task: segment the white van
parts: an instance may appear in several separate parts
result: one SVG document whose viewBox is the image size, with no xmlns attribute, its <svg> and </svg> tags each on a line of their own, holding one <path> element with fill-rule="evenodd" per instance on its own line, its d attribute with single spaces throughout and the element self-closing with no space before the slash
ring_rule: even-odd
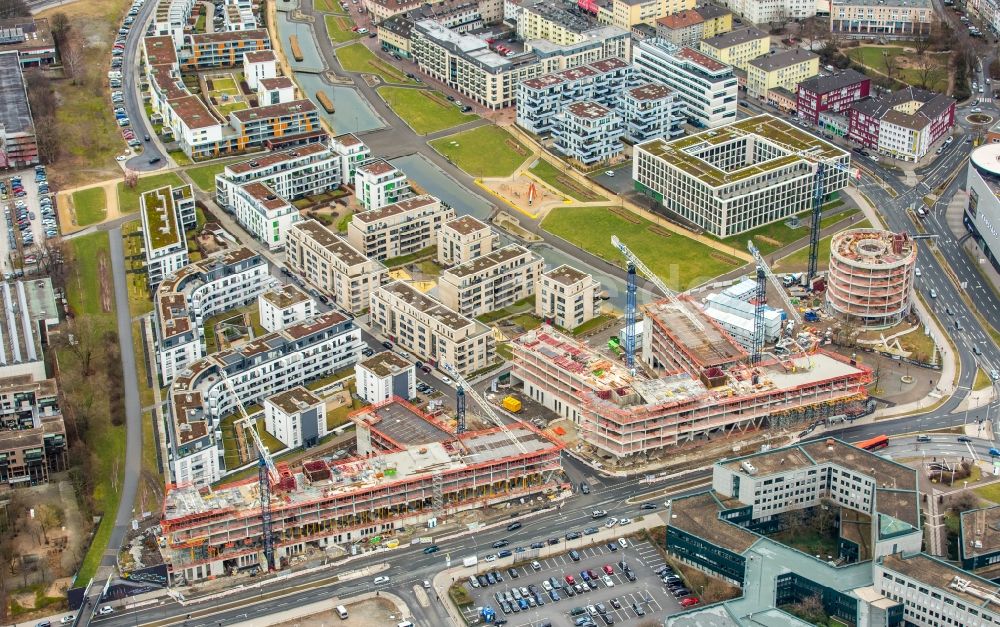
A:
<svg viewBox="0 0 1000 627">
<path fill-rule="evenodd" d="M 349 615 L 346 607 L 342 605 L 337 605 L 335 610 L 340 619 L 347 619 Z"/>
</svg>

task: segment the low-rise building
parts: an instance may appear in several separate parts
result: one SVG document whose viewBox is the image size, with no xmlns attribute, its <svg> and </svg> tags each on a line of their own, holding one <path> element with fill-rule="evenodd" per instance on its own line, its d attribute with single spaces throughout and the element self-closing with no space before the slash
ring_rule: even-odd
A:
<svg viewBox="0 0 1000 627">
<path fill-rule="evenodd" d="M 236 145 L 253 146 L 263 146 L 269 148 L 277 148 L 318 141 L 327 136 L 322 128 L 318 111 L 310 99 L 302 99 L 288 102 L 235 111 L 230 114 L 229 121 L 236 134 Z"/>
<path fill-rule="evenodd" d="M 447 266 L 462 264 L 492 252 L 498 243 L 499 238 L 493 228 L 472 216 L 463 216 L 444 223 L 437 236 L 437 260 L 440 265 Z"/>
<path fill-rule="evenodd" d="M 56 57 L 56 44 L 49 25 L 48 19 L 25 16 L 16 16 L 8 19 L 0 20 L 0 52 L 16 51 L 20 65 L 24 69 L 35 67 L 44 67 L 54 64 Z"/>
<path fill-rule="evenodd" d="M 645 40 L 636 44 L 634 63 L 640 74 L 647 80 L 664 84 L 676 92 L 683 106 L 683 113 L 689 122 L 696 126 L 712 128 L 735 121 L 737 117 L 737 100 L 738 80 L 732 67 L 688 47 L 679 47 L 659 38 Z"/>
<path fill-rule="evenodd" d="M 183 46 L 179 47 L 178 54 L 181 69 L 185 71 L 196 71 L 227 67 L 236 67 L 242 64 L 246 53 L 272 49 L 267 30 L 261 29 L 255 30 L 223 31 L 187 35 Z"/>
<path fill-rule="evenodd" d="M 247 52 L 243 54 L 243 72 L 248 86 L 252 89 L 257 90 L 260 79 L 272 79 L 278 77 L 277 62 L 277 58 L 272 50 L 266 49 L 257 51 Z"/>
<path fill-rule="evenodd" d="M 316 315 L 315 302 L 306 292 L 293 284 L 285 284 L 263 292 L 258 299 L 258 309 L 260 324 L 267 332 L 276 332 L 286 327 L 303 321 Z"/>
<path fill-rule="evenodd" d="M 384 403 L 394 397 L 405 400 L 413 399 L 416 395 L 416 365 L 391 351 L 383 351 L 357 363 L 355 367 L 355 380 L 357 394 L 370 404 Z"/>
<path fill-rule="evenodd" d="M 702 38 L 708 38 L 731 31 L 733 27 L 733 13 L 729 10 L 721 6 L 714 4 L 708 3 L 695 7 L 694 10 L 702 17 Z"/>
<path fill-rule="evenodd" d="M 0 484 L 12 487 L 25 487 L 47 483 L 50 472 L 66 471 L 68 465 L 68 445 L 63 418 L 58 403 L 58 387 L 55 379 L 34 379 L 29 375 L 19 375 L 0 379 Z"/>
<path fill-rule="evenodd" d="M 830 32 L 855 38 L 911 39 L 917 35 L 927 36 L 931 34 L 933 26 L 938 20 L 931 0 L 832 0 L 830 11 Z"/>
<path fill-rule="evenodd" d="M 205 356 L 206 350 L 203 325 L 209 317 L 250 304 L 273 285 L 266 259 L 245 246 L 213 255 L 186 266 L 170 275 L 159 284 L 154 296 L 154 325 L 156 340 L 157 366 L 160 380 L 165 386 L 190 365 Z"/>
<path fill-rule="evenodd" d="M 819 125 L 819 116 L 825 112 L 840 114 L 846 111 L 854 103 L 869 96 L 871 79 L 857 71 L 850 68 L 830 75 L 819 75 L 799 82 L 796 91 L 797 96 L 796 111 L 798 116 L 814 125 Z"/>
<path fill-rule="evenodd" d="M 662 203 L 666 210 L 718 237 L 728 237 L 809 210 L 813 202 L 814 165 L 800 153 L 811 152 L 839 166 L 825 168 L 824 194 L 831 194 L 847 186 L 850 157 L 848 152 L 781 119 L 768 115 L 760 115 L 733 123 L 731 132 L 724 127 L 668 141 L 660 139 L 637 145 L 634 150 L 633 176 L 638 188 Z"/>
<path fill-rule="evenodd" d="M 656 22 L 656 35 L 677 46 L 683 46 L 696 47 L 703 38 L 704 28 L 704 20 L 696 10 L 686 10 L 660 18 Z"/>
<path fill-rule="evenodd" d="M 495 347 L 492 332 L 486 325 L 457 313 L 402 281 L 394 281 L 374 290 L 371 295 L 370 324 L 403 349 L 408 351 L 425 363 L 438 367 L 448 365 L 464 375 L 480 370 L 491 364 L 495 357 Z"/>
<path fill-rule="evenodd" d="M 799 48 L 792 48 L 783 52 L 758 58 L 750 62 L 747 72 L 747 90 L 749 96 L 777 104 L 771 96 L 770 91 L 782 89 L 794 94 L 799 82 L 816 76 L 819 71 L 819 55 Z M 792 99 L 794 105 L 794 98 L 787 94 L 775 98 Z"/>
<path fill-rule="evenodd" d="M 752 27 L 743 27 L 702 40 L 699 45 L 700 51 L 712 58 L 746 72 L 750 62 L 770 53 L 770 34 Z"/>
<path fill-rule="evenodd" d="M 188 251 L 185 231 L 196 226 L 195 202 L 192 186 L 189 184 L 176 187 L 166 186 L 145 192 L 140 197 L 140 216 L 143 232 L 145 263 L 149 287 L 152 291 L 167 276 L 188 264 Z"/>
<path fill-rule="evenodd" d="M 229 196 L 231 210 L 247 232 L 267 246 L 270 251 L 277 251 L 283 249 L 285 244 L 285 234 L 290 226 L 301 219 L 298 209 L 276 193 L 274 189 L 258 180 L 231 188 Z"/>
<path fill-rule="evenodd" d="M 18 50 L 0 51 L 0 108 L 0 163 L 1 168 L 21 168 L 39 163 L 38 150 L 33 121 L 23 77 Z"/>
<path fill-rule="evenodd" d="M 290 270 L 322 293 L 330 295 L 334 304 L 349 313 L 357 315 L 369 306 L 370 290 L 388 281 L 388 272 L 380 261 L 366 256 L 349 243 L 317 221 L 309 219 L 294 224 L 289 230 L 286 237 L 286 264 Z"/>
<path fill-rule="evenodd" d="M 471 318 L 500 310 L 534 294 L 536 282 L 543 268 L 542 257 L 517 244 L 511 244 L 444 271 L 438 281 L 438 292 L 440 300 L 445 306 Z"/>
<path fill-rule="evenodd" d="M 394 15 L 376 23 L 376 31 L 381 49 L 389 53 L 408 59 L 412 58 L 411 44 L 413 28 L 413 20 L 401 15 Z"/>
<path fill-rule="evenodd" d="M 578 5 L 588 12 L 596 14 L 597 20 L 602 23 L 612 24 L 619 27 L 628 29 L 641 25 L 651 26 L 660 18 L 681 12 L 690 11 L 694 8 L 695 0 L 614 0 L 606 1 L 588 0 Z"/>
<path fill-rule="evenodd" d="M 745 21 L 763 27 L 779 23 L 785 23 L 791 20 L 800 20 L 809 18 L 816 15 L 819 4 L 811 0 L 725 0 L 724 4 L 734 13 Z"/>
<path fill-rule="evenodd" d="M 295 100 L 296 96 L 296 90 L 294 82 L 290 78 L 283 76 L 279 76 L 272 78 L 262 78 L 258 80 L 256 93 L 259 106 L 263 106 L 287 103 Z"/>
<path fill-rule="evenodd" d="M 374 159 L 356 167 L 354 180 L 355 194 L 364 211 L 376 210 L 410 197 L 412 193 L 405 174 L 399 169 L 393 166 L 383 159 Z"/>
<path fill-rule="evenodd" d="M 328 433 L 326 419 L 326 402 L 304 387 L 296 386 L 266 398 L 263 404 L 264 408 L 265 430 L 289 448 L 308 448 L 316 445 Z"/>
<path fill-rule="evenodd" d="M 677 92 L 667 86 L 657 83 L 646 83 L 623 91 L 620 100 L 619 112 L 623 119 L 623 136 L 626 141 L 635 144 L 661 137 L 673 137 L 683 134 L 682 123 L 684 119 L 681 102 Z"/>
<path fill-rule="evenodd" d="M 363 255 L 380 261 L 418 252 L 436 243 L 438 232 L 445 223 L 455 218 L 455 211 L 435 197 L 427 195 L 421 195 L 383 206 L 379 209 L 354 214 L 348 227 L 347 241 Z"/>
<path fill-rule="evenodd" d="M 624 131 L 621 117 L 611 109 L 593 101 L 583 101 L 570 104 L 557 114 L 553 131 L 554 142 L 553 147 L 556 151 L 586 166 L 608 161 L 623 152 L 623 146 L 621 141 Z"/>
<path fill-rule="evenodd" d="M 934 144 L 949 134 L 954 126 L 956 101 L 948 96 L 916 88 L 910 87 L 892 93 L 880 99 L 870 97 L 853 103 L 848 110 L 849 123 L 848 137 L 862 145 L 894 158 L 915 162 L 928 153 Z"/>
<path fill-rule="evenodd" d="M 356 363 L 362 346 L 360 330 L 352 320 L 336 312 L 329 312 L 309 320 L 257 338 L 233 348 L 215 353 L 192 364 L 174 379 L 167 394 L 169 401 L 168 438 L 171 449 L 171 482 L 202 487 L 219 481 L 226 472 L 234 469 L 225 467 L 224 442 L 221 436 L 221 419 L 237 411 L 237 403 L 247 405 L 259 403 L 280 392 L 310 383 Z"/>
<path fill-rule="evenodd" d="M 563 264 L 538 276 L 535 292 L 536 297 L 535 314 L 561 328 L 571 330 L 601 314 L 601 286 L 592 276 L 568 265 Z"/>
</svg>

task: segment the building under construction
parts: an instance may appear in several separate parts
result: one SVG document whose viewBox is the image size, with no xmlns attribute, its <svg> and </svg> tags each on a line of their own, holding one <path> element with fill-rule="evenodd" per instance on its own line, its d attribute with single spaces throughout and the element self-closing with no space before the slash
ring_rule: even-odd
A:
<svg viewBox="0 0 1000 627">
<path fill-rule="evenodd" d="M 897 233 L 876 229 L 856 229 L 835 234 L 832 239 L 826 298 L 829 305 L 836 312 L 871 327 L 893 326 L 910 312 L 914 285 L 917 253 L 916 243 L 905 233 Z"/>
<path fill-rule="evenodd" d="M 867 396 L 866 385 L 872 381 L 871 370 L 842 356 L 817 350 L 813 341 L 807 350 L 779 355 L 767 352 L 755 366 L 747 365 L 747 352 L 718 325 L 686 301 L 657 301 L 644 308 L 643 357 L 653 377 L 641 372 L 634 375 L 620 362 L 544 326 L 514 340 L 514 377 L 523 382 L 525 395 L 564 417 L 574 420 L 584 441 L 616 457 L 652 452 L 713 433 L 768 425 L 783 427 L 795 422 L 860 411 Z"/>
<path fill-rule="evenodd" d="M 280 480 L 271 487 L 271 514 L 276 566 L 282 569 L 293 557 L 382 538 L 401 527 L 419 524 L 431 519 L 538 493 L 556 491 L 561 485 L 560 445 L 526 423 L 456 434 L 449 426 L 396 397 L 386 402 L 361 409 L 350 417 L 357 427 L 357 456 L 349 459 L 319 458 L 292 467 L 278 463 Z M 175 584 L 265 567 L 259 484 L 254 479 L 219 487 L 168 486 L 162 518 L 161 551 Z"/>
</svg>

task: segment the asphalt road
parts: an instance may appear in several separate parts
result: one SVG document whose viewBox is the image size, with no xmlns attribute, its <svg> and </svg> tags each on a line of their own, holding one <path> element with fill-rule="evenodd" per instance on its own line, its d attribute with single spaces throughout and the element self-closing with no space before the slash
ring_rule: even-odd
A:
<svg viewBox="0 0 1000 627">
<path fill-rule="evenodd" d="M 142 98 L 139 92 L 138 83 L 141 51 L 140 46 L 150 19 L 154 13 L 157 4 L 156 0 L 146 0 L 140 10 L 127 36 L 122 68 L 124 105 L 130 121 L 131 126 L 140 142 L 145 134 L 153 138 L 155 134 L 147 119 Z M 158 141 L 143 142 L 143 152 L 124 162 L 127 168 L 137 171 L 152 171 L 168 166 L 166 154 L 161 150 Z M 151 165 L 149 159 L 160 158 L 159 162 Z"/>
<path fill-rule="evenodd" d="M 121 342 L 120 351 L 123 370 L 123 384 L 126 419 L 126 448 L 121 489 L 121 499 L 116 514 L 114 526 L 101 562 L 101 566 L 115 566 L 117 552 L 131 523 L 138 484 L 141 472 L 141 448 L 142 444 L 141 409 L 138 393 L 137 368 L 131 330 L 131 316 L 129 308 L 125 259 L 120 227 L 116 227 L 109 232 L 111 261 L 118 333 Z M 87 625 L 90 621 L 90 613 L 95 609 L 108 577 L 95 580 L 88 597 L 89 605 L 81 609 L 77 625 Z"/>
</svg>

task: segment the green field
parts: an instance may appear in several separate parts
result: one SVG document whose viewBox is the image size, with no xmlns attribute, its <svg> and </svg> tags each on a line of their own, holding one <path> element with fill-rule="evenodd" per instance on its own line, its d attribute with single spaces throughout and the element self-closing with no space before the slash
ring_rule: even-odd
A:
<svg viewBox="0 0 1000 627">
<path fill-rule="evenodd" d="M 510 177 L 520 165 L 531 156 L 531 151 L 519 141 L 511 136 L 506 130 L 496 126 L 488 125 L 445 137 L 431 142 L 431 146 L 437 151 L 447 157 L 463 170 L 471 175 L 479 177 Z"/>
<path fill-rule="evenodd" d="M 477 119 L 476 115 L 463 113 L 454 105 L 438 93 L 429 90 L 397 87 L 380 87 L 378 92 L 394 112 L 418 134 L 423 135 L 440 131 Z"/>
<path fill-rule="evenodd" d="M 744 253 L 747 249 L 747 242 L 752 240 L 763 255 L 767 255 L 799 239 L 809 236 L 812 219 L 810 210 L 798 214 L 801 225 L 797 228 L 790 228 L 786 223 L 787 219 L 765 225 L 737 235 L 717 240 Z M 851 213 L 855 213 L 857 209 L 843 210 L 836 210 L 844 204 L 842 200 L 833 200 L 823 205 L 823 216 L 820 223 L 822 228 L 842 219 Z"/>
<path fill-rule="evenodd" d="M 342 7 L 334 0 L 313 0 L 313 6 L 315 10 L 327 13 L 343 13 L 344 11 Z"/>
<path fill-rule="evenodd" d="M 222 94 L 227 94 L 231 95 L 240 93 L 239 89 L 234 79 L 229 76 L 213 76 L 208 78 L 211 84 L 211 90 L 213 94 L 217 93 Z"/>
<path fill-rule="evenodd" d="M 84 226 L 101 222 L 105 219 L 107 211 L 107 201 L 105 191 L 103 187 L 95 187 L 77 191 L 72 194 L 72 199 L 78 226 Z"/>
<path fill-rule="evenodd" d="M 342 67 L 347 71 L 351 72 L 368 73 L 378 75 L 384 81 L 390 83 L 413 83 L 405 75 L 394 67 L 379 59 L 363 44 L 359 42 L 336 49 L 336 55 Z"/>
<path fill-rule="evenodd" d="M 108 264 L 108 272 L 110 273 L 109 241 L 107 232 L 97 232 L 74 238 L 70 240 L 74 260 L 73 271 L 68 278 L 66 294 L 74 314 L 97 315 L 104 313 L 101 306 L 99 286 L 101 282 L 99 275 L 99 259 L 105 257 Z"/>
<path fill-rule="evenodd" d="M 176 173 L 169 172 L 161 174 L 139 178 L 136 187 L 132 189 L 126 188 L 124 182 L 119 182 L 117 188 L 120 213 L 132 213 L 139 210 L 140 203 L 140 195 L 145 192 L 154 189 L 167 185 L 176 186 L 182 185 L 183 182 Z"/>
<path fill-rule="evenodd" d="M 218 162 L 205 165 L 188 168 L 185 172 L 199 189 L 207 193 L 215 193 L 215 179 L 216 175 L 221 173 L 228 164 L 234 163 L 237 161 L 229 161 L 227 162 Z"/>
<path fill-rule="evenodd" d="M 610 207 L 559 207 L 550 211 L 542 223 L 543 229 L 565 239 L 591 253 L 619 266 L 624 266 L 622 255 L 611 245 L 611 235 L 615 234 L 637 255 L 671 288 L 683 291 L 741 266 L 744 262 L 696 241 L 657 226 L 645 219 L 618 208 L 627 218 L 612 212 Z"/>
<path fill-rule="evenodd" d="M 362 36 L 353 30 L 354 24 L 350 17 L 342 15 L 326 15 L 324 17 L 330 39 L 334 42 L 339 43 L 346 42 Z"/>
<path fill-rule="evenodd" d="M 547 160 L 540 159 L 530 168 L 530 172 L 551 187 L 566 196 L 581 202 L 602 201 L 608 200 L 603 196 L 590 190 L 567 175 Z"/>
<path fill-rule="evenodd" d="M 808 269 L 809 249 L 808 245 L 778 260 L 772 269 L 788 272 L 803 271 Z M 818 268 L 823 269 L 827 268 L 829 264 L 830 250 L 832 239 L 832 235 L 821 238 L 818 247 Z M 871 228 L 871 224 L 867 219 L 850 226 L 851 229 L 858 229 Z"/>
<path fill-rule="evenodd" d="M 847 56 L 851 59 L 882 74 L 886 74 L 886 63 L 885 54 L 903 58 L 903 62 L 897 62 L 893 74 L 894 78 L 915 86 L 920 86 L 923 72 L 918 65 L 924 61 L 914 52 L 906 52 L 903 47 L 891 46 L 884 47 L 863 46 L 847 50 Z M 927 77 L 927 88 L 936 91 L 946 91 L 948 84 L 948 68 L 949 56 L 945 54 L 936 54 L 925 51 L 924 56 L 932 65 Z M 903 65 L 914 65 L 914 67 L 903 67 Z"/>
</svg>

